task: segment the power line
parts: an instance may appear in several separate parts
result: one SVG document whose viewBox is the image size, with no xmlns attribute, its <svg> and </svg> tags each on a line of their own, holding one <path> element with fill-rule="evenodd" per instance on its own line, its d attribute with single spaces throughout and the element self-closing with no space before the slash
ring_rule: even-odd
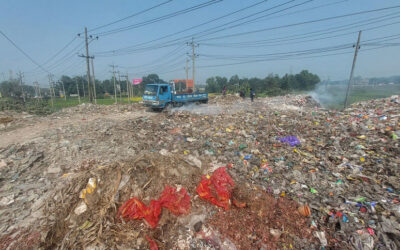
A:
<svg viewBox="0 0 400 250">
<path fill-rule="evenodd" d="M 297 1 L 295 0 L 291 0 L 281 4 L 279 4 L 257 12 L 241 18 L 236 19 L 227 23 L 211 28 L 205 30 L 200 32 L 194 33 L 190 35 L 185 36 L 171 40 L 165 43 L 169 43 L 181 41 L 187 39 L 198 36 L 199 34 L 213 30 L 220 27 L 231 23 L 240 21 L 247 18 L 254 17 L 254 16 L 264 12 L 269 11 L 275 8 L 277 8 L 292 2 Z M 131 49 L 142 45 L 146 45 L 151 42 L 158 41 L 165 38 L 179 34 L 184 32 L 201 26 L 218 20 L 223 18 L 227 16 L 227 15 L 223 15 L 223 16 L 211 20 L 207 22 L 203 23 L 199 25 L 193 26 L 184 30 L 177 32 L 149 41 L 131 46 L 111 51 L 106 51 L 101 53 L 114 53 L 118 51 L 123 51 Z M 260 2 L 259 2 L 254 5 L 251 5 L 233 12 L 233 13 L 228 14 L 228 15 L 232 15 L 260 4 Z M 160 44 L 156 46 L 161 46 L 161 44 Z"/>
<path fill-rule="evenodd" d="M 319 5 L 320 6 L 311 7 L 304 9 L 288 13 L 283 14 L 278 16 L 269 17 L 265 18 L 260 18 L 259 20 L 253 21 L 251 22 L 258 22 L 268 20 L 273 18 L 277 18 L 290 15 L 297 14 L 303 12 L 317 9 L 321 8 L 338 4 L 346 2 L 348 2 L 348 0 L 341 0 L 336 2 Z"/>
<path fill-rule="evenodd" d="M 315 1 L 313 0 L 308 0 L 301 3 L 290 6 L 280 10 L 274 11 L 276 12 L 269 13 L 260 17 L 257 17 L 247 21 L 239 23 L 234 25 L 219 29 L 220 30 L 215 30 L 199 36 L 197 34 L 197 37 L 202 37 L 206 36 L 230 29 L 249 23 L 250 23 L 256 20 L 282 12 L 299 6 L 304 5 L 308 3 Z M 274 9 L 275 8 L 280 7 L 287 4 L 292 2 L 296 0 L 292 0 L 283 4 L 278 5 L 269 9 L 270 10 Z M 224 24 L 223 26 L 239 21 L 242 21 L 242 19 L 235 19 L 237 20 Z"/>
<path fill-rule="evenodd" d="M 31 57 L 23 50 L 14 42 L 2 31 L 0 29 L 0 32 L 9 42 L 23 54 L 33 63 L 39 67 L 39 68 L 48 73 L 51 73 L 48 71 L 37 62 Z"/>
<path fill-rule="evenodd" d="M 52 56 L 50 57 L 49 58 L 49 59 L 44 62 L 43 65 L 45 65 L 49 62 L 55 58 L 61 53 L 70 45 L 77 39 L 77 36 L 75 36 L 72 40 L 68 42 L 68 43 Z"/>
<path fill-rule="evenodd" d="M 171 40 L 154 46 L 164 46 L 169 43 L 173 44 L 176 42 L 191 38 L 192 37 L 197 37 L 201 34 L 205 33 L 236 22 L 242 21 L 245 19 L 254 17 L 256 15 L 260 14 L 296 1 L 297 0 L 291 0 L 281 4 L 279 4 L 257 12 L 244 17 L 239 18 L 234 20 L 205 30 L 182 37 Z M 192 26 L 191 28 L 187 29 L 177 32 L 149 41 L 131 46 L 111 51 L 97 52 L 100 53 L 112 53 L 112 55 L 117 55 L 117 53 L 122 54 L 130 54 L 136 51 L 131 49 L 143 45 L 148 45 L 148 43 L 160 40 L 183 32 L 188 30 L 192 28 L 196 28 L 197 26 Z M 309 0 L 286 8 L 260 17 L 260 18 L 278 13 L 308 3 L 314 0 Z M 202 23 L 204 24 L 220 19 L 216 18 L 209 21 L 210 22 Z M 235 26 L 242 25 L 246 23 L 240 23 Z M 247 9 L 252 6 L 249 6 L 244 8 Z M 341 1 L 334 3 L 335 4 L 340 3 Z M 197 25 L 200 26 L 203 24 L 199 24 L 201 25 Z M 242 10 L 238 10 L 237 12 Z M 222 16 L 221 18 L 226 16 Z"/>
<path fill-rule="evenodd" d="M 67 62 L 75 56 L 75 53 L 73 52 L 78 52 L 84 48 L 84 44 L 83 42 L 79 44 L 67 53 L 56 61 L 51 64 L 52 65 L 47 66 L 49 70 L 50 71 L 51 71 L 57 68 Z M 35 75 L 41 72 L 38 71 L 30 71 L 32 72 L 27 72 L 27 74 L 34 75 Z"/>
<path fill-rule="evenodd" d="M 353 46 L 349 44 L 345 44 L 341 45 L 309 50 L 286 52 L 274 53 L 263 55 L 252 55 L 256 58 L 258 57 L 265 56 L 262 58 L 237 62 L 221 64 L 216 64 L 199 66 L 198 68 L 208 68 L 228 66 L 239 65 L 251 63 L 263 62 L 270 61 L 289 60 L 294 59 L 303 59 L 330 56 L 348 54 L 353 53 L 352 49 Z M 382 42 L 391 40 L 400 39 L 400 34 L 396 34 L 394 35 L 388 36 L 371 39 L 364 41 L 371 41 L 382 40 L 379 42 Z M 380 47 L 368 49 L 364 49 L 363 51 L 375 50 L 388 47 L 399 46 L 400 44 L 382 44 Z M 348 50 L 350 51 L 330 54 L 321 54 L 323 53 L 332 52 L 342 50 Z M 236 57 L 236 59 L 240 59 L 248 58 L 251 56 L 248 55 L 240 57 Z M 216 58 L 225 60 L 229 58 L 229 56 L 225 56 L 225 58 L 222 57 Z M 365 43 L 364 45 L 375 45 L 372 43 Z M 233 55 L 230 59 L 235 59 Z M 317 56 L 312 54 L 318 54 Z M 206 57 L 208 55 L 202 55 Z M 313 55 L 314 56 L 307 56 L 309 55 Z"/>
<path fill-rule="evenodd" d="M 342 15 L 332 17 L 322 18 L 314 20 L 306 21 L 295 23 L 284 25 L 266 28 L 251 31 L 236 33 L 233 34 L 216 37 L 205 39 L 200 41 L 210 40 L 214 40 L 231 37 L 240 36 L 257 33 L 261 32 L 274 30 L 284 28 L 293 27 L 308 24 L 320 22 L 337 19 L 341 18 L 348 17 L 365 14 L 370 13 L 383 11 L 393 9 L 400 8 L 400 5 L 396 5 L 398 6 L 394 6 L 383 8 L 371 10 L 358 12 Z"/>
<path fill-rule="evenodd" d="M 305 42 L 314 41 L 343 36 L 353 34 L 358 32 L 354 31 L 340 34 L 327 36 L 320 38 L 315 38 L 322 35 L 335 33 L 340 31 L 352 29 L 358 27 L 362 27 L 366 25 L 378 23 L 383 21 L 392 20 L 396 18 L 400 17 L 400 15 L 391 17 L 385 19 L 374 21 L 359 25 L 354 25 L 366 21 L 375 20 L 373 19 L 369 19 L 354 23 L 339 26 L 328 29 L 326 29 L 310 32 L 300 34 L 281 37 L 269 39 L 250 41 L 233 43 L 202 43 L 201 46 L 222 47 L 231 47 L 235 48 L 252 47 L 275 46 L 279 46 L 284 45 Z M 371 30 L 395 24 L 400 23 L 400 22 L 394 22 L 383 25 L 364 29 L 362 30 L 366 31 Z M 308 40 L 299 40 L 305 38 L 313 38 Z M 294 42 L 287 42 L 289 41 L 296 41 Z M 389 16 L 388 14 L 383 17 Z M 381 19 L 381 17 L 375 19 Z M 399 14 L 398 13 L 393 14 Z"/>
<path fill-rule="evenodd" d="M 161 3 L 144 10 L 138 12 L 128 16 L 106 24 L 96 27 L 92 29 L 88 30 L 88 32 L 90 32 L 106 27 L 131 18 L 139 15 L 150 11 L 161 6 L 169 3 L 173 1 L 174 0 L 168 0 Z"/>
<path fill-rule="evenodd" d="M 221 16 L 202 23 L 197 25 L 192 26 L 183 30 L 166 35 L 153 40 L 147 41 L 148 42 L 138 44 L 130 47 L 136 47 L 142 45 L 143 45 L 166 38 L 174 36 L 185 32 L 202 26 L 208 24 L 222 19 L 226 17 L 231 16 L 238 13 L 254 7 L 264 3 L 268 1 L 267 0 L 263 0 L 261 1 L 256 3 L 245 7 L 240 9 Z"/>
<path fill-rule="evenodd" d="M 202 54 L 202 57 L 206 57 L 220 59 L 226 60 L 227 59 L 236 59 L 257 58 L 263 58 L 271 56 L 285 56 L 295 54 L 297 55 L 302 54 L 310 54 L 323 52 L 327 52 L 335 50 L 345 49 L 348 48 L 352 48 L 353 44 L 351 43 L 347 43 L 349 44 L 343 44 L 339 45 L 320 48 L 303 50 L 299 50 L 286 52 L 281 52 L 264 54 L 248 55 L 239 55 L 235 56 L 225 55 L 212 55 Z"/>
<path fill-rule="evenodd" d="M 128 30 L 141 27 L 161 21 L 168 19 L 197 10 L 223 1 L 224 0 L 210 0 L 210 1 L 200 4 L 181 10 L 162 16 L 139 23 L 119 28 L 111 30 L 98 33 L 94 35 L 103 36 L 108 35 Z"/>
</svg>

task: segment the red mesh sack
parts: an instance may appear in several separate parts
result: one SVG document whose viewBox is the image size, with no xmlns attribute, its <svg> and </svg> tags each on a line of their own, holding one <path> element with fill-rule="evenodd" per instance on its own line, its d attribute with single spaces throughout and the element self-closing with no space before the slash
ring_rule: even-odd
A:
<svg viewBox="0 0 400 250">
<path fill-rule="evenodd" d="M 201 181 L 198 186 L 196 190 L 200 197 L 216 205 L 225 209 L 225 210 L 229 210 L 230 204 L 230 200 L 234 186 L 234 182 L 227 172 L 225 167 L 221 167 L 214 171 L 211 177 L 203 175 Z"/>
<path fill-rule="evenodd" d="M 178 191 L 174 188 L 169 186 L 166 186 L 159 200 L 164 208 L 166 208 L 171 211 L 174 215 L 188 214 L 190 210 L 190 197 L 187 192 L 186 189 L 182 188 Z"/>
</svg>

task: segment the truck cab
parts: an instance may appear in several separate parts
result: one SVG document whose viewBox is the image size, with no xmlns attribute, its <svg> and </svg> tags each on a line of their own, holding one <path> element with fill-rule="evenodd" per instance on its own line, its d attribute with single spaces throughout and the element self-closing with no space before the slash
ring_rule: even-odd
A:
<svg viewBox="0 0 400 250">
<path fill-rule="evenodd" d="M 170 84 L 156 83 L 158 84 L 148 84 L 146 85 L 143 97 L 143 104 L 154 109 L 162 109 L 164 108 L 171 103 L 172 99 L 173 92 L 172 87 Z"/>
<path fill-rule="evenodd" d="M 143 102 L 144 106 L 150 107 L 154 110 L 161 110 L 167 107 L 177 106 L 181 106 L 187 103 L 208 103 L 208 93 L 198 93 L 200 92 L 181 94 L 177 94 L 175 90 L 175 84 L 173 83 L 167 84 L 169 83 L 155 83 L 153 84 L 148 84 L 146 85 L 143 97 Z"/>
</svg>

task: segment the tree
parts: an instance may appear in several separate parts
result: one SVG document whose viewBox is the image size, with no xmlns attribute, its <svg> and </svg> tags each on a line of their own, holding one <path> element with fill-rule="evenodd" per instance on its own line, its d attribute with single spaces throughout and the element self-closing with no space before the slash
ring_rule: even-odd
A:
<svg viewBox="0 0 400 250">
<path fill-rule="evenodd" d="M 268 95 L 279 95 L 287 93 L 294 90 L 313 90 L 320 81 L 320 78 L 316 75 L 311 73 L 306 70 L 304 70 L 299 73 L 295 75 L 289 74 L 285 74 L 281 79 L 279 75 L 269 74 L 266 78 L 262 79 L 255 77 L 249 79 L 245 78 L 240 78 L 236 75 L 232 76 L 227 82 L 227 78 L 218 76 L 208 78 L 206 82 L 206 91 L 210 93 L 218 93 L 222 91 L 223 86 L 227 86 L 229 91 L 237 92 L 238 91 L 243 91 L 247 94 L 249 93 L 249 89 L 252 88 L 258 93 L 265 93 Z"/>
</svg>

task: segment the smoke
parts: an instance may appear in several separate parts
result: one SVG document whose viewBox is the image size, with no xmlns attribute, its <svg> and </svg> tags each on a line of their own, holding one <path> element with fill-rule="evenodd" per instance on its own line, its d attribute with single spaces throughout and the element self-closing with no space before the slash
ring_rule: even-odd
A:
<svg viewBox="0 0 400 250">
<path fill-rule="evenodd" d="M 238 101 L 233 103 L 227 104 L 193 104 L 193 103 L 185 105 L 181 107 L 177 107 L 172 109 L 172 113 L 185 111 L 193 114 L 202 115 L 211 115 L 230 114 L 234 114 L 243 111 L 247 111 L 253 109 L 255 104 L 250 102 L 250 100 L 246 101 L 238 100 Z"/>
<path fill-rule="evenodd" d="M 342 105 L 343 105 L 346 93 L 346 85 L 327 85 L 323 83 L 319 84 L 318 84 L 316 90 L 315 88 L 312 92 L 306 93 L 309 95 L 320 104 L 323 108 L 334 109 L 338 108 Z"/>
<path fill-rule="evenodd" d="M 177 107 L 172 109 L 172 113 L 185 111 L 188 112 L 199 115 L 216 115 L 221 114 L 223 113 L 223 109 L 222 107 L 217 105 L 201 104 L 195 104 L 191 103 L 181 107 Z"/>
</svg>

